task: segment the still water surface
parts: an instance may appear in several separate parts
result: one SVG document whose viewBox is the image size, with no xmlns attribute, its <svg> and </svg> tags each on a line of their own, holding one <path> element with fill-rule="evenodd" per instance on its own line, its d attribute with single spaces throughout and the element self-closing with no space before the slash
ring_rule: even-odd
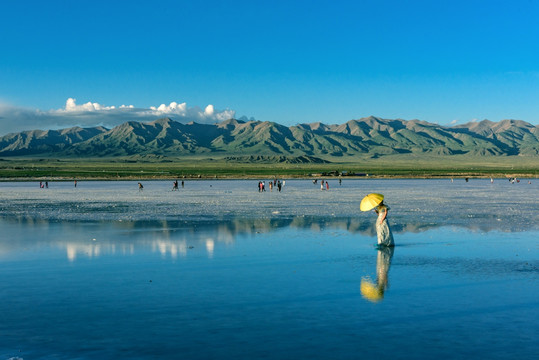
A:
<svg viewBox="0 0 539 360">
<path fill-rule="evenodd" d="M 409 200 L 411 192 L 442 203 L 445 195 L 437 196 L 438 188 L 449 186 L 441 182 L 410 182 L 359 182 L 325 192 L 314 192 L 307 182 L 288 182 L 283 193 L 258 194 L 245 186 L 248 182 L 226 182 L 194 184 L 175 200 L 183 205 L 199 201 L 205 213 L 174 209 L 170 193 L 144 200 L 150 195 L 135 192 L 113 202 L 98 198 L 109 186 L 103 183 L 90 184 L 83 195 L 62 184 L 44 191 L 24 188 L 24 184 L 3 184 L 0 225 L 0 358 L 34 359 L 154 358 L 223 359 L 235 358 L 314 359 L 488 358 L 493 359 L 537 358 L 539 331 L 539 230 L 514 210 L 490 212 L 490 216 L 470 217 L 468 210 L 452 215 L 441 206 L 431 211 L 432 204 L 422 207 Z M 374 214 L 352 213 L 352 202 L 371 186 L 394 195 L 390 215 L 397 246 L 390 250 L 375 249 Z M 65 214 L 66 209 L 76 209 L 74 196 L 84 196 L 95 200 L 95 211 Z M 476 183 L 476 204 L 486 204 L 490 185 Z M 344 209 L 328 209 L 323 197 L 341 202 Z M 524 213 L 537 208 L 537 198 L 523 203 Z M 507 187 L 507 191 L 535 192 L 529 188 Z M 245 213 L 234 209 L 239 203 L 252 209 Z M 212 208 L 222 203 L 226 214 Z M 482 208 L 471 214 L 488 214 Z M 398 186 L 408 191 L 408 196 L 398 191 Z M 165 189 L 169 183 L 154 183 Z"/>
</svg>

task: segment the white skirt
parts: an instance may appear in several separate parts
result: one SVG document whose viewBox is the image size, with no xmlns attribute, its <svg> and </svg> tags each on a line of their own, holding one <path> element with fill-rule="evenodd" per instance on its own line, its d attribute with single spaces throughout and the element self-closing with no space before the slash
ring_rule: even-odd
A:
<svg viewBox="0 0 539 360">
<path fill-rule="evenodd" d="M 378 245 L 389 246 L 394 246 L 394 242 L 392 233 L 388 224 L 387 219 L 384 219 L 382 223 L 376 222 L 376 226 L 377 234 Z"/>
</svg>

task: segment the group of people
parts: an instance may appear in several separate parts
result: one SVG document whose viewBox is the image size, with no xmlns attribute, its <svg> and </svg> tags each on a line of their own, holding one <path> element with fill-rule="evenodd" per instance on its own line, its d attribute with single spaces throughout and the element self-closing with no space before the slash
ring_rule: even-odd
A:
<svg viewBox="0 0 539 360">
<path fill-rule="evenodd" d="M 277 187 L 277 188 L 280 193 L 283 187 L 284 189 L 285 181 L 285 180 L 282 181 L 275 179 L 273 181 L 269 181 L 269 188 L 271 192 L 273 189 L 273 187 Z M 263 192 L 267 190 L 266 189 L 265 181 L 259 181 L 258 184 L 258 190 L 259 192 Z"/>
<path fill-rule="evenodd" d="M 178 191 L 179 189 L 178 184 L 178 180 L 176 180 L 173 182 L 173 186 L 172 191 Z M 184 180 L 181 181 L 182 188 L 184 188 Z"/>
<path fill-rule="evenodd" d="M 323 178 L 321 181 L 320 190 L 329 190 L 329 182 L 327 180 L 323 180 Z M 314 179 L 313 182 L 313 184 L 317 184 L 318 183 L 318 179 Z M 339 185 L 342 185 L 342 180 L 343 179 L 339 178 Z"/>
<path fill-rule="evenodd" d="M 173 186 L 172 191 L 178 191 L 179 189 L 179 184 L 178 180 L 176 180 L 173 182 Z M 144 188 L 143 184 L 139 182 L 138 183 L 139 192 L 142 192 Z M 181 182 L 182 189 L 183 187 L 184 189 L 185 184 L 183 179 Z"/>
<path fill-rule="evenodd" d="M 510 184 L 514 184 L 516 181 L 516 183 L 520 183 L 520 180 L 515 177 L 511 177 L 507 180 L 510 180 L 508 181 L 512 183 Z M 531 181 L 528 181 L 528 184 L 531 184 Z"/>
<path fill-rule="evenodd" d="M 329 182 L 324 180 L 321 180 L 321 183 L 320 190 L 329 190 Z"/>
<path fill-rule="evenodd" d="M 518 183 L 520 183 L 520 180 L 518 178 L 514 177 L 509 177 L 508 180 L 511 184 Z M 491 176 L 490 181 L 491 184 L 494 183 L 494 177 L 493 179 Z M 469 178 L 467 177 L 464 178 L 465 182 L 469 182 Z M 452 184 L 454 181 L 454 179 L 452 178 L 450 180 Z M 531 184 L 531 181 L 528 181 L 528 184 Z"/>
</svg>

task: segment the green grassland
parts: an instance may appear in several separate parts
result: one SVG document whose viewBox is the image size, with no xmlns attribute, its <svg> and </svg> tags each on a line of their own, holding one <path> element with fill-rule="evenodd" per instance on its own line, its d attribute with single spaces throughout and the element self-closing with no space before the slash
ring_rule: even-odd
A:
<svg viewBox="0 0 539 360">
<path fill-rule="evenodd" d="M 356 158 L 352 160 L 338 162 L 333 158 L 327 163 L 307 163 L 295 164 L 283 162 L 230 162 L 222 158 L 196 157 L 169 158 L 155 157 L 95 158 L 61 158 L 0 158 L 0 180 L 13 180 L 56 179 L 62 180 L 81 179 L 161 179 L 184 178 L 248 178 L 271 177 L 304 178 L 314 176 L 329 176 L 344 172 L 361 176 L 378 177 L 508 177 L 512 176 L 525 177 L 537 177 L 539 173 L 539 158 L 518 156 L 495 156 L 475 157 L 454 155 L 450 156 L 436 156 L 389 155 L 376 158 Z"/>
</svg>

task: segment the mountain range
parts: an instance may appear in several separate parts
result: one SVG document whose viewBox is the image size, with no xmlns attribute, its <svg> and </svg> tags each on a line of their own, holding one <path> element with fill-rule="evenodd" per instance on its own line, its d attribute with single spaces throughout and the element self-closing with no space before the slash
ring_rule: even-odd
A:
<svg viewBox="0 0 539 360">
<path fill-rule="evenodd" d="M 225 158 L 230 161 L 249 161 L 293 159 L 298 162 L 345 161 L 355 156 L 377 157 L 394 154 L 427 154 L 448 156 L 462 154 L 485 156 L 539 156 L 539 127 L 520 120 L 504 120 L 497 122 L 486 120 L 449 127 L 418 120 L 384 119 L 371 116 L 337 125 L 328 125 L 321 123 L 300 124 L 288 127 L 269 121 L 244 121 L 233 119 L 215 124 L 181 123 L 168 118 L 164 118 L 146 123 L 133 121 L 124 123 L 111 129 L 103 127 L 84 128 L 76 127 L 58 130 L 36 130 L 13 133 L 0 137 L 0 157 L 15 156 L 92 157 L 145 156 L 174 157 L 201 155 Z"/>
</svg>

